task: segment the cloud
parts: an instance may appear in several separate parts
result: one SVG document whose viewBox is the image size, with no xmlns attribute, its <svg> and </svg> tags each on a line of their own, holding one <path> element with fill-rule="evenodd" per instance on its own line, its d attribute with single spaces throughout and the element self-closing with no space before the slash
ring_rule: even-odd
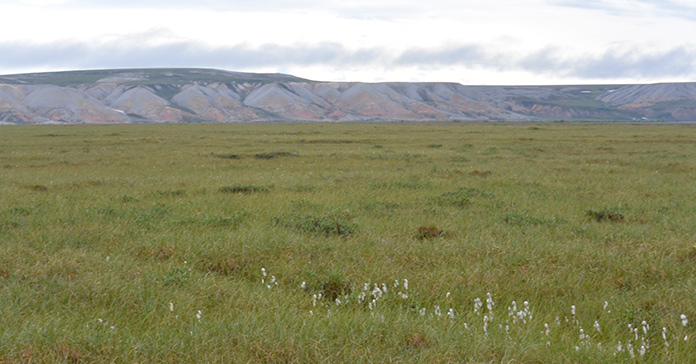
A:
<svg viewBox="0 0 696 364">
<path fill-rule="evenodd" d="M 662 51 L 645 52 L 638 48 L 610 48 L 598 54 L 573 56 L 561 47 L 549 47 L 531 52 L 513 51 L 502 51 L 496 45 L 471 43 L 437 48 L 412 48 L 393 54 L 384 49 L 372 48 L 349 49 L 338 42 L 300 43 L 285 45 L 271 43 L 255 46 L 243 43 L 220 47 L 213 47 L 196 41 L 172 41 L 157 44 L 154 40 L 161 39 L 162 30 L 155 30 L 149 34 L 125 37 L 112 41 L 100 43 L 63 42 L 44 44 L 32 44 L 12 42 L 0 43 L 0 69 L 84 69 L 109 68 L 201 67 L 220 68 L 229 70 L 282 69 L 320 66 L 338 71 L 346 69 L 407 69 L 434 70 L 453 67 L 468 71 L 484 70 L 491 72 L 525 72 L 536 75 L 542 80 L 548 77 L 599 80 L 680 78 L 686 80 L 696 77 L 696 47 L 684 45 Z"/>
<path fill-rule="evenodd" d="M 586 57 L 579 60 L 569 68 L 569 75 L 585 78 L 654 78 L 677 77 L 696 77 L 696 49 L 682 46 L 662 52 L 642 53 L 636 50 L 622 51 L 615 51 L 609 50 L 599 57 Z"/>
<path fill-rule="evenodd" d="M 145 38 L 138 41 L 116 41 L 100 44 L 92 44 L 65 42 L 45 44 L 31 44 L 7 42 L 0 44 L 0 62 L 0 67 L 9 68 L 25 67 L 76 68 L 184 67 L 222 67 L 230 69 L 291 66 L 298 65 L 306 66 L 324 64 L 329 64 L 338 67 L 373 63 L 384 56 L 381 50 L 368 48 L 352 51 L 337 43 L 327 42 L 312 44 L 279 45 L 270 43 L 257 46 L 242 44 L 224 47 L 210 47 L 197 42 L 182 41 L 150 46 Z"/>
<path fill-rule="evenodd" d="M 696 21 L 696 7 L 692 4 L 686 4 L 681 2 L 666 0 L 640 0 L 641 3 L 648 4 L 658 9 L 663 13 L 672 16 L 677 17 L 688 20 L 693 22 Z"/>
<path fill-rule="evenodd" d="M 448 47 L 436 49 L 418 48 L 413 48 L 402 53 L 395 61 L 396 64 L 405 65 L 435 66 L 442 65 L 455 65 L 478 66 L 494 65 L 497 63 L 493 55 L 488 53 L 483 46 L 476 44 L 467 44 L 452 47 Z"/>
<path fill-rule="evenodd" d="M 487 50 L 483 45 L 467 44 L 452 47 L 437 49 L 412 49 L 405 52 L 394 61 L 398 65 L 416 65 L 422 67 L 447 66 L 463 66 L 469 68 L 481 68 L 499 71 L 525 71 L 543 75 L 549 75 L 587 79 L 614 79 L 627 78 L 648 79 L 678 77 L 696 77 L 696 48 L 692 46 L 681 46 L 661 52 L 643 52 L 637 49 L 626 50 L 611 48 L 598 55 L 587 55 L 573 58 L 569 58 L 561 47 L 551 47 L 524 54 L 508 53 Z"/>
<path fill-rule="evenodd" d="M 630 1 L 602 0 L 552 0 L 551 4 L 557 6 L 602 11 L 614 15 L 622 17 L 638 15 L 642 15 L 653 18 L 663 16 L 676 17 L 692 21 L 696 21 L 696 6 L 682 2 L 671 0 L 634 0 Z"/>
</svg>

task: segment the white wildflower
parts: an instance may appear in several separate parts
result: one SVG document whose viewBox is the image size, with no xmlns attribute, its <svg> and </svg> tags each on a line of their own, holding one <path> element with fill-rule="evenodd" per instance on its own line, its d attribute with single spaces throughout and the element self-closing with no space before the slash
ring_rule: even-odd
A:
<svg viewBox="0 0 696 364">
<path fill-rule="evenodd" d="M 487 293 L 487 300 L 486 298 L 487 308 L 490 314 L 492 319 L 492 312 L 494 304 L 494 302 L 490 293 Z"/>
<path fill-rule="evenodd" d="M 474 312 L 480 315 L 480 310 L 482 306 L 482 302 L 481 302 L 480 298 L 476 298 L 474 301 Z"/>
</svg>

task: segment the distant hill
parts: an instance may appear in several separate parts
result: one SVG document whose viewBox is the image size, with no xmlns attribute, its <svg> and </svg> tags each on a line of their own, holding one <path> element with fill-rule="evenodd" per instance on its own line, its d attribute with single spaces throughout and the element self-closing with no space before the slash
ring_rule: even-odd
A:
<svg viewBox="0 0 696 364">
<path fill-rule="evenodd" d="M 210 122 L 295 121 L 544 121 L 558 120 L 579 121 L 631 121 L 635 120 L 696 121 L 696 83 L 675 83 L 632 85 L 552 86 L 466 86 L 455 83 L 388 83 L 318 82 L 282 74 L 263 74 L 232 72 L 208 69 L 127 69 L 24 74 L 0 76 L 0 124 L 72 123 Z"/>
</svg>

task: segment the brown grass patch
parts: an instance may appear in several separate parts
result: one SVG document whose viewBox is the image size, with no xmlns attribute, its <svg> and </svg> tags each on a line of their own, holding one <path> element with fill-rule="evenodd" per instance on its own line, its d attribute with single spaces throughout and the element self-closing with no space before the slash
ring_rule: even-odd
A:
<svg viewBox="0 0 696 364">
<path fill-rule="evenodd" d="M 234 257 L 230 256 L 224 257 L 209 257 L 202 260 L 202 264 L 205 270 L 210 273 L 213 273 L 225 276 L 229 276 L 240 269 L 240 265 Z"/>
<path fill-rule="evenodd" d="M 85 362 L 86 356 L 81 352 L 74 348 L 69 347 L 65 345 L 61 345 L 56 349 L 57 353 L 61 359 L 65 362 L 70 363 L 78 363 Z"/>
<path fill-rule="evenodd" d="M 406 347 L 410 349 L 417 349 L 421 348 L 426 347 L 429 345 L 429 340 L 424 336 L 418 333 L 415 333 L 406 338 L 405 343 Z"/>
<path fill-rule="evenodd" d="M 143 247 L 139 248 L 135 253 L 136 256 L 140 258 L 149 260 L 153 259 L 162 261 L 170 259 L 175 255 L 174 247 L 170 246 L 158 246 L 156 247 L 149 247 L 151 248 Z"/>
<path fill-rule="evenodd" d="M 469 173 L 470 176 L 486 177 L 492 174 L 492 172 L 488 170 L 484 171 L 475 170 Z"/>
<path fill-rule="evenodd" d="M 444 231 L 433 225 L 431 226 L 420 226 L 416 231 L 415 235 L 417 239 L 422 240 L 439 237 L 443 235 Z"/>
<path fill-rule="evenodd" d="M 40 192 L 44 192 L 48 190 L 48 189 L 49 188 L 44 185 L 38 184 L 34 184 L 36 185 L 31 185 L 26 187 L 34 191 Z"/>
</svg>

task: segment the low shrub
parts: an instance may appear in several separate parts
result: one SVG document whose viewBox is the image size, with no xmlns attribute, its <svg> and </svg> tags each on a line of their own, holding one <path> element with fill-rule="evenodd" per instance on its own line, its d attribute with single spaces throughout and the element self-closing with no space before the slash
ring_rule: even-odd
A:
<svg viewBox="0 0 696 364">
<path fill-rule="evenodd" d="M 280 150 L 276 151 L 263 153 L 258 153 L 254 155 L 255 158 L 260 159 L 272 159 L 280 157 L 285 157 L 294 156 L 295 154 L 288 152 Z"/>
<path fill-rule="evenodd" d="M 219 188 L 218 192 L 229 194 L 247 194 L 254 193 L 267 192 L 270 190 L 265 187 L 253 185 L 236 185 L 234 186 L 226 186 Z"/>
<path fill-rule="evenodd" d="M 162 197 L 180 197 L 185 195 L 187 191 L 183 190 L 158 190 L 156 193 L 157 196 Z"/>
<path fill-rule="evenodd" d="M 241 156 L 237 154 L 228 153 L 225 153 L 221 154 L 211 154 L 214 156 L 221 159 L 241 159 Z"/>
<path fill-rule="evenodd" d="M 356 225 L 349 221 L 348 217 L 342 214 L 305 215 L 297 215 L 292 214 L 281 217 L 274 218 L 274 223 L 284 226 L 294 228 L 300 231 L 317 234 L 322 234 L 328 236 L 332 235 L 345 236 L 352 234 L 356 229 Z"/>
</svg>

